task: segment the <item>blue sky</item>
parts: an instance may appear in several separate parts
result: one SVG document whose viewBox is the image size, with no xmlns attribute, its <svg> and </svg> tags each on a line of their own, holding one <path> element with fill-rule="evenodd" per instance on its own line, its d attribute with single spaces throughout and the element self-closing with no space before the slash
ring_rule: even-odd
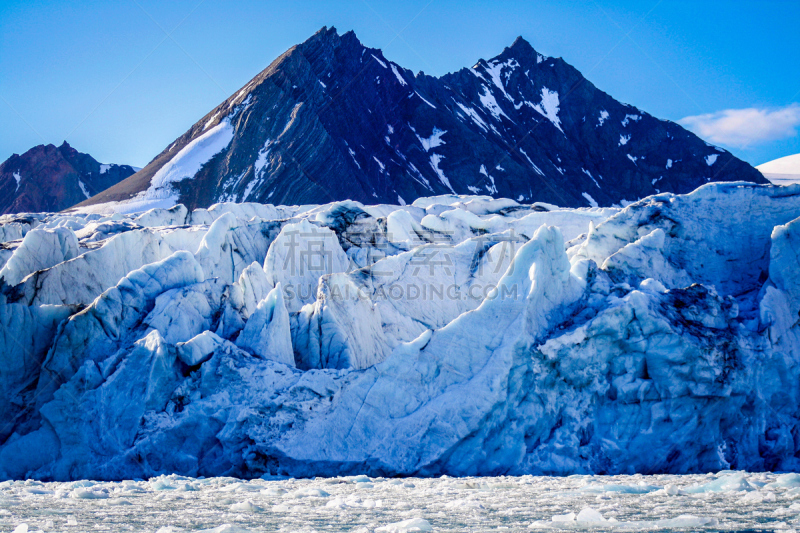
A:
<svg viewBox="0 0 800 533">
<path fill-rule="evenodd" d="M 0 1 L 0 161 L 42 142 L 59 144 L 64 140 L 101 161 L 142 166 L 215 106 L 247 82 L 288 47 L 302 41 L 324 25 L 355 31 L 365 45 L 382 49 L 388 58 L 413 70 L 438 76 L 500 53 L 521 34 L 542 54 L 564 57 L 599 88 L 658 117 L 678 121 L 753 164 L 800 152 L 800 3 L 796 0 L 705 2 L 699 0 L 577 1 L 500 1 L 442 0 L 262 1 L 222 2 L 214 0 Z"/>
</svg>

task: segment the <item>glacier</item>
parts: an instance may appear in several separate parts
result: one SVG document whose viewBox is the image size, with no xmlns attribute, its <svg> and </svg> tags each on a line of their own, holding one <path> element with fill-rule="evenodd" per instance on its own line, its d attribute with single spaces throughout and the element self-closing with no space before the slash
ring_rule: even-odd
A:
<svg viewBox="0 0 800 533">
<path fill-rule="evenodd" d="M 174 474 L 185 476 L 454 476 L 699 473 L 732 469 L 800 472 L 800 188 L 740 183 L 710 183 L 686 195 L 661 193 L 620 208 L 565 208 L 488 197 L 447 195 L 420 199 L 408 205 L 366 205 L 351 201 L 299 206 L 224 203 L 191 212 L 181 205 L 138 213 L 92 210 L 0 216 L 0 380 L 6 393 L 0 401 L 0 479 L 119 480 Z"/>
</svg>

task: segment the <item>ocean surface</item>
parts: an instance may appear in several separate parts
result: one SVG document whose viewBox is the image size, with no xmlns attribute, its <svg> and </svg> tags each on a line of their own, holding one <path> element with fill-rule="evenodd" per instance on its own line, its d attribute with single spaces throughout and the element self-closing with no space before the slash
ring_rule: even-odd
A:
<svg viewBox="0 0 800 533">
<path fill-rule="evenodd" d="M 199 479 L 170 475 L 140 481 L 45 483 L 31 480 L 0 482 L 0 531 L 22 533 L 39 531 L 154 532 L 212 531 L 217 532 L 267 531 L 306 532 L 340 531 L 390 533 L 421 531 L 455 532 L 563 530 L 736 531 L 790 531 L 800 526 L 800 474 L 724 472 L 715 474 L 694 475 L 450 478 L 369 478 L 365 476 L 335 478 L 258 480 L 244 481 L 232 478 Z"/>
</svg>

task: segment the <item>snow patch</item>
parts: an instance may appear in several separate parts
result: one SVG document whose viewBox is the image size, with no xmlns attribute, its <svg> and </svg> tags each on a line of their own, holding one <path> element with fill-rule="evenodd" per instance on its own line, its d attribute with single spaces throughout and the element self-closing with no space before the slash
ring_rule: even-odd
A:
<svg viewBox="0 0 800 533">
<path fill-rule="evenodd" d="M 373 54 L 371 54 L 374 59 L 384 68 L 388 68 L 386 64 L 383 61 Z"/>
<path fill-rule="evenodd" d="M 427 105 L 434 109 L 436 109 L 436 106 L 435 106 L 423 97 L 417 92 L 415 90 L 414 94 L 424 101 Z"/>
<path fill-rule="evenodd" d="M 591 172 L 583 168 L 582 167 L 582 172 L 589 176 L 597 187 L 598 189 L 602 189 L 601 188 L 599 184 L 595 179 Z"/>
<path fill-rule="evenodd" d="M 599 207 L 599 205 L 588 192 L 583 192 L 582 195 L 589 203 L 591 207 L 595 208 Z"/>
<path fill-rule="evenodd" d="M 484 120 L 480 116 L 474 109 L 465 106 L 459 102 L 456 102 L 460 109 L 479 127 L 488 133 L 488 127 Z"/>
<path fill-rule="evenodd" d="M 482 104 L 495 118 L 499 120 L 501 116 L 509 117 L 505 114 L 502 110 L 497 103 L 496 99 L 490 92 L 487 87 L 482 87 L 483 93 L 478 96 Z"/>
<path fill-rule="evenodd" d="M 537 173 L 544 177 L 545 175 L 543 171 L 534 163 L 533 162 L 525 151 L 521 147 L 517 149 L 525 156 L 525 157 L 529 163 Z M 501 169 L 498 167 L 499 170 L 503 170 Z"/>
<path fill-rule="evenodd" d="M 563 132 L 558 115 L 559 107 L 559 94 L 555 91 L 550 91 L 547 87 L 543 87 L 541 92 L 542 100 L 540 104 L 536 104 L 532 106 L 534 109 L 546 118 L 556 127 Z"/>
<path fill-rule="evenodd" d="M 453 194 L 455 193 L 448 179 L 443 172 L 439 167 L 439 164 L 444 157 L 443 155 L 433 153 L 435 154 L 431 154 L 430 160 L 430 164 L 434 171 L 435 171 L 441 182 L 443 184 L 450 189 Z"/>
<path fill-rule="evenodd" d="M 356 154 L 352 148 L 348 147 L 348 151 L 351 156 L 352 159 L 359 169 L 361 169 L 360 165 L 356 159 Z"/>
<path fill-rule="evenodd" d="M 623 127 L 625 127 L 631 122 L 629 121 L 633 121 L 635 122 L 641 120 L 642 116 L 635 114 L 626 114 L 625 117 L 621 123 Z"/>
<path fill-rule="evenodd" d="M 415 134 L 419 140 L 423 147 L 426 152 L 441 145 L 446 144 L 441 138 L 446 132 L 446 130 L 441 130 L 435 127 L 434 126 L 431 137 L 425 138 L 421 137 Z"/>
<path fill-rule="evenodd" d="M 273 140 L 267 139 L 263 147 L 259 151 L 258 156 L 254 164 L 254 173 L 255 177 L 259 177 L 262 171 L 267 163 L 271 145 L 273 144 Z"/>
<path fill-rule="evenodd" d="M 396 67 L 392 62 L 391 67 L 391 69 L 395 75 L 398 80 L 398 81 L 402 86 L 406 86 L 407 82 L 405 81 Z"/>
<path fill-rule="evenodd" d="M 150 187 L 126 203 L 128 207 L 144 210 L 154 207 L 170 207 L 178 202 L 178 193 L 174 188 L 173 184 L 180 181 L 193 178 L 202 167 L 216 155 L 228 147 L 234 136 L 234 129 L 228 118 L 218 124 L 190 142 L 183 148 L 169 161 L 157 171 L 151 180 Z"/>
<path fill-rule="evenodd" d="M 91 196 L 88 190 L 82 180 L 78 179 L 78 184 L 82 192 L 88 200 Z"/>
</svg>

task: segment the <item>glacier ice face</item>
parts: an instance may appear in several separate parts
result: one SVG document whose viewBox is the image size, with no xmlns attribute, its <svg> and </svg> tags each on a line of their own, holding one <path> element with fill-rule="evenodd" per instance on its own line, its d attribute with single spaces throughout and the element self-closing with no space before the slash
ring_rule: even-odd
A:
<svg viewBox="0 0 800 533">
<path fill-rule="evenodd" d="M 138 214 L 73 213 L 0 219 L 0 234 L 9 238 L 0 295 L 1 384 L 9 393 L 0 403 L 0 476 L 62 479 L 147 477 L 160 474 L 260 476 L 264 474 L 299 476 L 368 473 L 374 475 L 463 475 L 669 472 L 680 473 L 730 469 L 800 470 L 800 380 L 800 281 L 800 188 L 733 184 L 709 184 L 687 195 L 660 194 L 619 209 L 567 209 L 480 197 L 441 196 L 399 206 L 339 202 L 323 206 L 282 207 L 254 204 L 222 204 L 190 212 L 181 206 Z"/>
<path fill-rule="evenodd" d="M 15 285 L 22 281 L 26 276 L 38 270 L 42 270 L 71 259 L 78 255 L 78 241 L 73 231 L 68 228 L 59 227 L 52 229 L 35 229 L 27 233 L 22 241 L 0 271 L 0 279 L 8 285 Z"/>
<path fill-rule="evenodd" d="M 347 271 L 349 264 L 349 260 L 339 243 L 335 232 L 325 227 L 320 227 L 312 224 L 305 218 L 299 222 L 285 225 L 270 246 L 264 261 L 264 269 L 270 282 L 275 285 L 281 282 L 286 289 L 288 297 L 286 303 L 289 312 L 298 312 L 303 305 L 316 301 L 316 289 L 321 275 Z"/>
<path fill-rule="evenodd" d="M 246 324 L 236 340 L 236 345 L 248 351 L 261 358 L 276 361 L 294 368 L 295 362 L 289 323 L 289 315 L 283 300 L 283 291 L 279 282 L 257 306 L 254 312 L 250 314 Z"/>
</svg>

